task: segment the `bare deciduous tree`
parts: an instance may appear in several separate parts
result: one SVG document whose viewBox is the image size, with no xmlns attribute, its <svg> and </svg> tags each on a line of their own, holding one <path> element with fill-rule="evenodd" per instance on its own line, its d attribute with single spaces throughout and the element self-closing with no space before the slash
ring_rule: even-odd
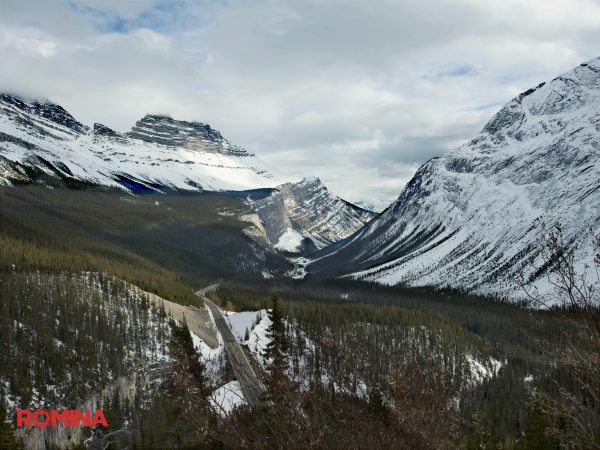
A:
<svg viewBox="0 0 600 450">
<path fill-rule="evenodd" d="M 543 295 L 522 276 L 519 282 L 531 305 L 552 310 L 563 320 L 565 325 L 559 339 L 560 345 L 550 347 L 544 346 L 543 350 L 552 363 L 567 369 L 575 383 L 576 389 L 568 390 L 557 384 L 558 395 L 551 395 L 533 390 L 531 399 L 538 408 L 549 415 L 554 421 L 549 433 L 558 439 L 563 448 L 600 448 L 600 259 L 600 236 L 595 236 L 590 226 L 589 231 L 593 245 L 594 257 L 592 265 L 578 266 L 575 257 L 576 247 L 566 240 L 561 224 L 556 224 L 549 230 L 545 229 L 540 247 L 540 254 L 543 258 L 544 264 L 533 272 L 537 275 L 544 274 L 549 284 L 554 287 L 557 297 L 550 299 Z"/>
</svg>

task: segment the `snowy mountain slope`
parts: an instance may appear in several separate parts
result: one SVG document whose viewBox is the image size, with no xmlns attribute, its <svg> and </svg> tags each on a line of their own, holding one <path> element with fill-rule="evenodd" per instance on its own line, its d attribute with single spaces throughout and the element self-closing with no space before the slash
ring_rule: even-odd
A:
<svg viewBox="0 0 600 450">
<path fill-rule="evenodd" d="M 540 266 L 538 248 L 541 230 L 539 218 L 547 224 L 562 223 L 566 239 L 577 247 L 576 258 L 581 266 L 592 259 L 588 226 L 598 235 L 600 228 L 600 58 L 596 58 L 551 81 L 524 92 L 504 106 L 473 140 L 440 158 L 434 158 L 421 167 L 394 203 L 376 219 L 347 241 L 322 253 L 308 269 L 314 271 L 348 273 L 347 267 L 353 267 L 353 276 L 388 284 L 399 284 L 460 287 L 476 292 L 519 297 L 514 281 L 515 275 L 531 261 Z M 543 287 L 543 279 L 536 279 L 536 283 Z"/>
<path fill-rule="evenodd" d="M 257 212 L 269 240 L 276 248 L 291 253 L 297 253 L 307 250 L 319 249 L 345 238 L 351 235 L 377 215 L 372 212 L 368 211 L 347 202 L 331 194 L 318 178 L 306 178 L 298 182 L 282 184 L 269 196 L 259 200 L 247 200 L 251 207 Z"/>
<path fill-rule="evenodd" d="M 120 134 L 101 124 L 95 124 L 92 130 L 75 120 L 67 111 L 55 104 L 23 99 L 3 93 L 0 97 L 0 179 L 3 184 L 28 180 L 33 172 L 41 172 L 49 176 L 110 186 L 119 186 L 134 190 L 243 190 L 272 187 L 283 181 L 274 177 L 257 157 L 230 143 L 208 125 L 196 122 L 177 121 L 169 117 L 148 115 L 138 121 L 129 133 Z"/>
<path fill-rule="evenodd" d="M 121 134 L 97 122 L 91 129 L 81 124 L 59 105 L 5 95 L 0 95 L 0 184 L 39 182 L 52 184 L 57 181 L 68 186 L 78 186 L 85 183 L 124 188 L 136 192 L 159 191 L 251 191 L 255 201 L 248 201 L 256 207 L 266 232 L 266 244 L 282 251 L 297 252 L 307 247 L 318 248 L 349 236 L 375 215 L 331 195 L 318 179 L 282 184 L 284 180 L 273 175 L 257 157 L 227 141 L 220 133 L 204 123 L 179 121 L 166 116 L 147 115 L 138 121 L 128 133 Z"/>
</svg>

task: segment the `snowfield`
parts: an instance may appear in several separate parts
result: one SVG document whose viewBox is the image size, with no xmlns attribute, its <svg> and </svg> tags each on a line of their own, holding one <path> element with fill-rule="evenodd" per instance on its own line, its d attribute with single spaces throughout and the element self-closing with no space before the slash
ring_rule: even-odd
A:
<svg viewBox="0 0 600 450">
<path fill-rule="evenodd" d="M 211 404 L 221 416 L 225 416 L 231 413 L 235 407 L 248 404 L 244 398 L 240 385 L 238 381 L 232 381 L 221 386 L 213 392 L 210 398 Z"/>
</svg>

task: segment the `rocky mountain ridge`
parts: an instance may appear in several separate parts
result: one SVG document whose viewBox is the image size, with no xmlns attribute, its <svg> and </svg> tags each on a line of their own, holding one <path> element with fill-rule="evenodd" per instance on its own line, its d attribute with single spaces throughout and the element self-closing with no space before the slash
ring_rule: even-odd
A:
<svg viewBox="0 0 600 450">
<path fill-rule="evenodd" d="M 309 267 L 312 272 L 347 273 L 350 266 L 352 276 L 382 283 L 459 288 L 475 292 L 516 298 L 521 294 L 514 282 L 522 271 L 542 290 L 550 290 L 543 276 L 534 269 L 544 264 L 538 252 L 544 222 L 548 227 L 557 222 L 562 224 L 566 241 L 575 248 L 577 262 L 580 269 L 593 258 L 589 226 L 596 235 L 600 233 L 600 90 L 600 58 L 596 58 L 550 81 L 528 90 L 511 100 L 491 119 L 474 139 L 442 157 L 432 159 L 421 167 L 394 203 L 377 218 L 347 241 L 324 251 Z"/>
<path fill-rule="evenodd" d="M 350 236 L 376 216 L 376 214 L 349 203 L 331 194 L 318 177 L 304 179 L 295 183 L 287 183 L 280 185 L 267 197 L 257 200 L 248 200 L 248 204 L 256 211 L 266 231 L 268 239 L 276 248 L 291 253 L 309 252 L 317 249 L 321 249 L 333 243 Z"/>
<path fill-rule="evenodd" d="M 59 105 L 21 98 L 5 94 L 0 97 L 0 179 L 7 183 L 28 181 L 37 174 L 67 180 L 124 188 L 135 191 L 154 191 L 243 190 L 272 187 L 281 182 L 257 157 L 230 143 L 208 125 L 196 122 L 177 121 L 169 117 L 147 115 L 136 123 L 130 132 L 121 134 L 99 123 L 91 129 L 81 124 Z"/>
</svg>

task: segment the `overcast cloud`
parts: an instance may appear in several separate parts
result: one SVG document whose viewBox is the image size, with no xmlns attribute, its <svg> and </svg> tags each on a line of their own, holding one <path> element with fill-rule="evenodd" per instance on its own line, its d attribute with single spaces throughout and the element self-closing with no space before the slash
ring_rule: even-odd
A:
<svg viewBox="0 0 600 450">
<path fill-rule="evenodd" d="M 124 132 L 145 113 L 166 113 L 176 118 L 208 122 L 233 142 L 254 152 L 279 172 L 291 178 L 319 176 L 333 192 L 351 201 L 365 200 L 382 208 L 394 200 L 420 164 L 453 148 L 474 136 L 494 113 L 514 95 L 600 54 L 600 1 L 588 0 L 327 0 L 297 1 L 273 0 L 165 1 L 143 0 L 0 0 L 0 89 L 57 101 L 86 125 L 98 121 Z"/>
</svg>

